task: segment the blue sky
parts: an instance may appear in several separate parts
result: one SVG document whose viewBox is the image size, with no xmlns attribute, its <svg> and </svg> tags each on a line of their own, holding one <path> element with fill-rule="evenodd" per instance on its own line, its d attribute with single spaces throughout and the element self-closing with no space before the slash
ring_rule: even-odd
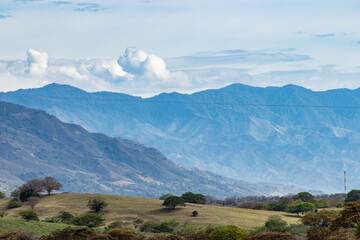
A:
<svg viewBox="0 0 360 240">
<path fill-rule="evenodd" d="M 124 92 L 136 95 L 149 96 L 165 91 L 191 92 L 209 88 L 217 88 L 236 82 L 257 86 L 279 86 L 292 83 L 316 90 L 323 90 L 342 87 L 351 88 L 360 88 L 360 1 L 356 0 L 337 1 L 331 0 L 232 0 L 213 1 L 143 0 L 64 1 L 46 0 L 1 0 L 0 5 L 0 91 L 14 90 L 19 88 L 36 87 L 52 82 L 67 83 L 90 91 L 105 90 Z"/>
</svg>

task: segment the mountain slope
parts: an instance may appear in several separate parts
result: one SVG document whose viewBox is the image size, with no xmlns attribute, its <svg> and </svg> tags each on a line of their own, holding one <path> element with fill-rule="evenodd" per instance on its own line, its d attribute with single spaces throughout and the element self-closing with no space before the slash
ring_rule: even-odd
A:
<svg viewBox="0 0 360 240">
<path fill-rule="evenodd" d="M 78 125 L 63 123 L 53 116 L 49 115 L 42 111 L 30 109 L 22 106 L 0 101 L 0 190 L 9 190 L 22 182 L 36 177 L 55 176 L 64 186 L 64 191 L 75 192 L 92 192 L 154 197 L 158 196 L 163 193 L 170 192 L 178 194 L 188 191 L 200 192 L 220 197 L 238 195 L 280 193 L 289 192 L 292 188 L 267 184 L 251 184 L 230 179 L 207 172 L 202 172 L 195 169 L 187 169 L 177 166 L 161 154 L 158 150 L 127 140 L 109 137 L 103 134 L 90 133 Z"/>
<path fill-rule="evenodd" d="M 297 185 L 312 189 L 320 189 L 331 192 L 338 192 L 343 190 L 343 170 L 347 170 L 349 188 L 360 188 L 360 166 L 359 162 L 360 150 L 360 116 L 359 109 L 350 106 L 360 106 L 360 90 L 340 89 L 322 92 L 316 92 L 293 85 L 278 87 L 257 88 L 239 84 L 231 85 L 222 89 L 203 91 L 189 95 L 175 93 L 161 94 L 152 98 L 144 99 L 123 94 L 102 92 L 88 93 L 69 86 L 52 84 L 39 89 L 22 90 L 0 94 L 0 99 L 44 110 L 67 122 L 80 124 L 91 132 L 103 132 L 112 136 L 119 136 L 140 142 L 158 149 L 177 164 L 208 170 L 230 177 L 250 181 L 262 181 Z"/>
</svg>

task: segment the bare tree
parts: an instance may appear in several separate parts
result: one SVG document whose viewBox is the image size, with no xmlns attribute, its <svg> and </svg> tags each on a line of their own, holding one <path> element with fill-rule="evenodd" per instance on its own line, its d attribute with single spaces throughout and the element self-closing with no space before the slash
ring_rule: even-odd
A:
<svg viewBox="0 0 360 240">
<path fill-rule="evenodd" d="M 34 209 L 35 205 L 37 205 L 39 202 L 40 201 L 38 197 L 31 197 L 27 200 L 26 204 L 30 206 L 32 210 Z"/>
</svg>

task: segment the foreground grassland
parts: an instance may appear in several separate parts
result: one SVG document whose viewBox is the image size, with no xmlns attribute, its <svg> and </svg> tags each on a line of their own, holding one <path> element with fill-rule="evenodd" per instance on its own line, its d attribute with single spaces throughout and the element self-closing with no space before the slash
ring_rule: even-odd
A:
<svg viewBox="0 0 360 240">
<path fill-rule="evenodd" d="M 58 215 L 59 211 L 70 211 L 74 216 L 90 212 L 87 206 L 88 200 L 94 198 L 100 198 L 105 200 L 109 205 L 101 214 L 106 220 L 106 224 L 119 220 L 124 222 L 127 227 L 133 227 L 132 222 L 137 219 L 142 219 L 145 221 L 158 221 L 174 219 L 182 223 L 193 223 L 201 226 L 216 225 L 235 225 L 248 230 L 258 226 L 263 225 L 269 216 L 279 215 L 289 223 L 298 223 L 300 219 L 295 216 L 282 212 L 265 211 L 225 207 L 205 205 L 189 204 L 185 207 L 181 207 L 174 210 L 165 209 L 162 205 L 162 201 L 154 199 L 135 197 L 111 195 L 95 194 L 73 194 L 65 193 L 42 197 L 40 202 L 35 206 L 34 210 L 38 213 L 41 220 Z M 19 208 L 6 210 L 6 205 L 9 200 L 0 200 L 0 211 L 5 209 L 8 213 L 6 220 L 0 218 L 0 232 L 12 228 L 5 222 L 14 221 L 14 228 L 27 223 L 20 219 L 18 220 L 8 218 L 19 218 L 18 214 L 21 210 L 31 209 L 25 205 Z M 56 229 L 64 227 L 64 224 L 42 223 L 37 223 L 33 222 L 28 224 L 39 224 L 39 229 L 41 224 L 45 227 L 42 233 L 46 233 L 49 228 L 45 226 L 51 226 L 52 228 L 49 232 Z M 192 217 L 191 213 L 195 210 L 200 214 L 196 217 Z"/>
<path fill-rule="evenodd" d="M 22 219 L 6 218 L 0 218 L 0 233 L 10 230 L 19 230 L 23 232 L 34 232 L 39 233 L 37 234 L 41 236 L 43 235 L 47 235 L 54 231 L 68 227 L 68 225 L 61 223 L 52 223 L 40 222 L 32 221 L 28 222 Z"/>
</svg>

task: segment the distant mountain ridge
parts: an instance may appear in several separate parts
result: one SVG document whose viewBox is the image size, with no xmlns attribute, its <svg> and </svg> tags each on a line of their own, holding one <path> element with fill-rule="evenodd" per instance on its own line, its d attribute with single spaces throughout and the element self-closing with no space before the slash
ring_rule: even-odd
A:
<svg viewBox="0 0 360 240">
<path fill-rule="evenodd" d="M 201 192 L 223 198 L 227 196 L 281 194 L 289 192 L 296 192 L 296 188 L 278 185 L 261 183 L 256 184 L 225 178 L 209 172 L 204 172 L 194 169 L 189 169 L 177 166 L 161 154 L 158 150 L 127 140 L 109 137 L 103 134 L 95 133 L 90 133 L 80 126 L 61 122 L 57 118 L 39 110 L 30 109 L 22 106 L 0 101 L 0 191 L 10 191 L 23 182 L 35 178 L 42 178 L 46 176 L 54 176 L 64 185 L 63 191 L 73 192 L 104 193 L 152 197 L 157 197 L 164 193 L 171 192 L 175 194 L 180 194 L 187 191 Z"/>
<path fill-rule="evenodd" d="M 348 188 L 360 188 L 360 112 L 360 90 L 339 89 L 320 92 L 315 92 L 295 85 L 262 88 L 236 84 L 220 89 L 203 91 L 191 94 L 168 93 L 145 99 L 124 94 L 103 92 L 89 93 L 70 86 L 53 84 L 37 89 L 20 90 L 15 92 L 0 93 L 0 99 L 44 110 L 67 122 L 80 124 L 92 132 L 103 132 L 112 136 L 121 136 L 157 148 L 176 163 L 189 167 L 196 167 L 234 178 L 250 181 L 258 181 L 289 184 L 296 184 L 308 189 L 321 189 L 328 192 L 340 192 L 343 188 L 343 170 L 347 170 L 348 180 Z"/>
</svg>

